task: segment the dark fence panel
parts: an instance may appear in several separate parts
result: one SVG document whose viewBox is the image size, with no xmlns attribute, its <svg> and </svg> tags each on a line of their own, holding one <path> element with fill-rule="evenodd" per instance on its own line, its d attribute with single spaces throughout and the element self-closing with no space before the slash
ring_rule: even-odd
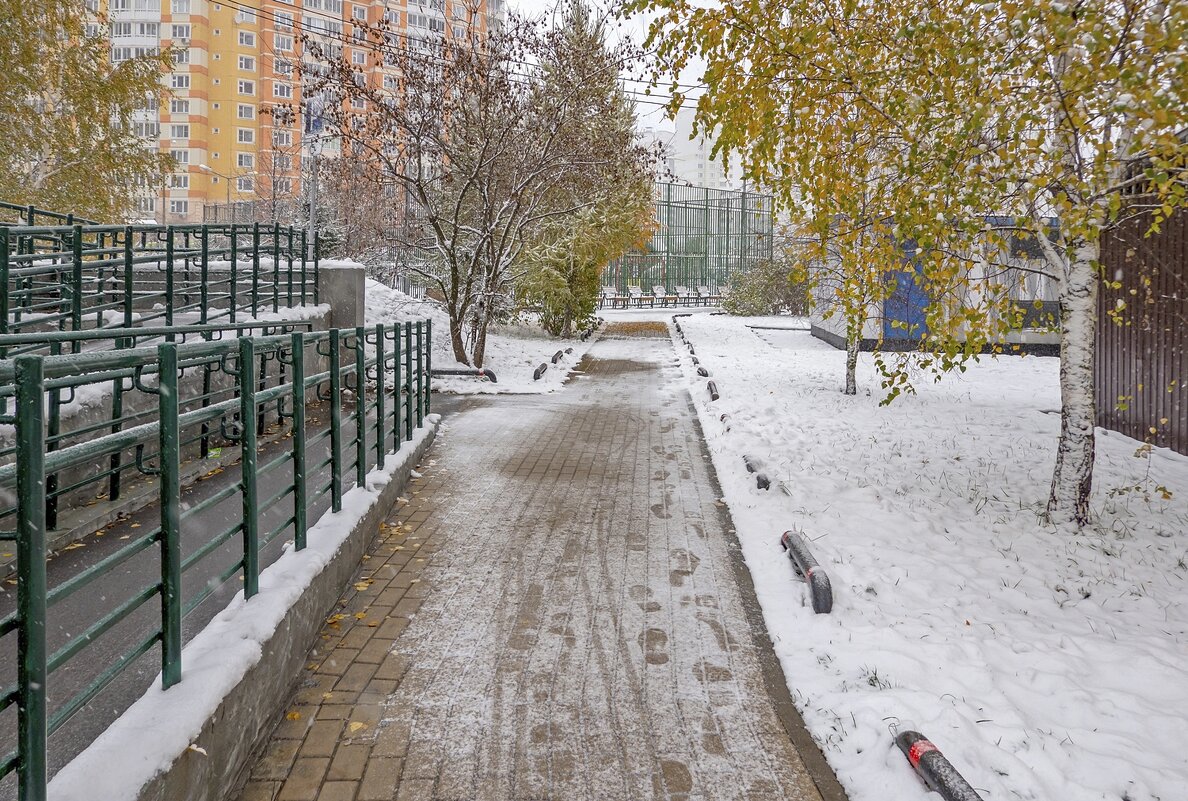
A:
<svg viewBox="0 0 1188 801">
<path fill-rule="evenodd" d="M 1099 425 L 1143 441 L 1188 455 L 1188 360 L 1184 355 L 1188 337 L 1188 214 L 1181 212 L 1161 224 L 1159 232 L 1146 236 L 1152 220 L 1147 215 L 1123 222 L 1103 235 L 1101 255 L 1105 279 L 1100 298 L 1099 332 L 1095 382 Z"/>
</svg>

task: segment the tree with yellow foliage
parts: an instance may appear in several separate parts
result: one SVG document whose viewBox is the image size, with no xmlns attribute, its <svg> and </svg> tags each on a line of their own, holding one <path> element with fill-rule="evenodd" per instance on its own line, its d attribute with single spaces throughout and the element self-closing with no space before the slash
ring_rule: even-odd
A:
<svg viewBox="0 0 1188 801">
<path fill-rule="evenodd" d="M 687 0 L 633 0 L 628 9 L 658 13 L 650 33 L 662 68 L 677 73 L 695 58 L 705 61 L 705 90 L 697 102 L 700 125 L 718 128 L 720 149 L 740 153 L 751 176 L 814 209 L 831 209 L 830 193 L 845 192 L 849 165 L 835 155 L 850 143 L 854 130 L 836 121 L 845 109 L 869 123 L 880 172 L 897 182 L 886 196 L 895 239 L 916 244 L 923 287 L 936 300 L 927 311 L 932 367 L 946 369 L 981 351 L 1008 317 L 1005 293 L 994 293 L 984 262 L 1012 237 L 1031 239 L 1043 254 L 1039 272 L 1054 283 L 1060 300 L 1062 426 L 1047 511 L 1053 521 L 1087 522 L 1095 448 L 1093 374 L 1102 231 L 1125 215 L 1149 211 L 1156 224 L 1188 203 L 1188 143 L 1180 134 L 1188 121 L 1188 5 L 1180 0 L 1048 0 L 884 2 L 880 0 L 778 0 L 768 3 L 728 0 L 714 7 L 698 7 Z M 903 373 L 888 377 L 893 393 L 908 382 Z M 987 225 L 990 214 L 1009 216 L 1012 225 Z M 947 299 L 961 294 L 975 301 L 958 307 Z"/>
<path fill-rule="evenodd" d="M 106 222 L 123 222 L 133 218 L 138 187 L 160 187 L 172 160 L 133 132 L 133 111 L 162 96 L 162 77 L 170 62 L 169 53 L 147 55 L 112 64 L 105 20 L 76 0 L 0 0 L 0 118 L 5 126 L 0 141 L 0 200 L 63 211 Z"/>
</svg>

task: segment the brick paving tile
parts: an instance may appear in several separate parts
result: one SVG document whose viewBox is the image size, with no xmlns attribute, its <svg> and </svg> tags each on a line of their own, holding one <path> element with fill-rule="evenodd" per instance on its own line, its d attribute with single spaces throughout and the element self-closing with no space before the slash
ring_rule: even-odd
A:
<svg viewBox="0 0 1188 801">
<path fill-rule="evenodd" d="M 355 580 L 328 621 L 288 711 L 253 770 L 239 801 L 317 799 L 359 801 L 726 801 L 733 799 L 812 801 L 845 799 L 817 752 L 799 754 L 788 731 L 803 736 L 767 639 L 689 399 L 668 340 L 605 340 L 595 345 L 568 386 L 556 395 L 453 400 L 438 443 L 381 529 Z"/>
</svg>

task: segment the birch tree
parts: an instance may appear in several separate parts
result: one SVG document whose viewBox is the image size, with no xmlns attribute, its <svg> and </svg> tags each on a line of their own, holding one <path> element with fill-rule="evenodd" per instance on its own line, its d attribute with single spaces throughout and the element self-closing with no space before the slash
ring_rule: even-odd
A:
<svg viewBox="0 0 1188 801">
<path fill-rule="evenodd" d="M 952 367 L 983 349 L 1009 319 L 1003 295 L 967 268 L 975 251 L 1000 250 L 1010 237 L 1030 237 L 1045 257 L 1038 270 L 1055 283 L 1060 301 L 1062 423 L 1047 511 L 1052 521 L 1084 524 L 1089 518 L 1096 413 L 1092 380 L 1101 269 L 1098 256 L 1101 232 L 1122 215 L 1150 211 L 1156 224 L 1188 203 L 1184 177 L 1188 146 L 1180 135 L 1188 107 L 1188 3 L 1159 0 L 1052 2 L 1037 0 L 985 3 L 960 0 L 890 4 L 869 0 L 780 0 L 773 4 L 727 2 L 715 8 L 696 8 L 683 0 L 637 0 L 631 8 L 660 12 L 651 32 L 663 67 L 680 70 L 693 56 L 705 60 L 707 89 L 698 102 L 699 120 L 722 129 L 721 149 L 742 152 L 751 175 L 814 199 L 841 167 L 827 160 L 840 141 L 830 115 L 840 101 L 859 105 L 894 136 L 894 146 L 883 148 L 882 167 L 901 184 L 894 194 L 894 234 L 920 248 L 923 285 L 937 299 L 928 307 L 929 340 L 938 370 Z M 957 284 L 983 283 L 973 308 L 941 301 Z M 989 214 L 1008 215 L 1014 225 L 987 226 Z"/>
<path fill-rule="evenodd" d="M 134 132 L 132 115 L 139 108 L 163 96 L 162 77 L 170 61 L 169 53 L 151 53 L 112 64 L 105 18 L 88 12 L 78 0 L 46 0 L 39 2 L 1 1 L 0 11 L 0 116 L 5 128 L 0 140 L 0 196 L 4 201 L 62 211 L 107 222 L 121 222 L 133 218 L 138 187 L 160 187 L 172 161 Z"/>
<path fill-rule="evenodd" d="M 482 367 L 490 322 L 513 308 L 513 289 L 525 272 L 524 253 L 536 234 L 552 223 L 589 207 L 592 200 L 555 191 L 578 173 L 598 167 L 601 155 L 574 149 L 574 129 L 588 116 L 579 96 L 545 91 L 544 68 L 550 43 L 542 24 L 511 17 L 498 29 L 461 36 L 428 33 L 407 37 L 384 24 L 370 26 L 356 21 L 361 46 L 366 45 L 373 60 L 389 68 L 384 81 L 369 80 L 361 66 L 348 62 L 337 47 L 321 44 L 316 35 L 305 36 L 308 57 L 302 68 L 304 90 L 327 97 L 327 121 L 341 142 L 343 158 L 352 161 L 387 187 L 399 221 L 391 236 L 408 254 L 409 267 L 442 293 L 450 320 L 450 342 L 457 361 Z"/>
</svg>

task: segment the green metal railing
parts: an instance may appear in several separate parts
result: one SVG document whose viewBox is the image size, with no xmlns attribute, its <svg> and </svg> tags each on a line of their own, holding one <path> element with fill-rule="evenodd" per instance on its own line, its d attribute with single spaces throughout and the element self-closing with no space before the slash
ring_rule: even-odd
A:
<svg viewBox="0 0 1188 801">
<path fill-rule="evenodd" d="M 15 442 L 0 470 L 0 495 L 15 490 L 15 503 L 5 516 L 14 528 L 0 531 L 0 541 L 16 541 L 16 605 L 0 618 L 0 638 L 16 635 L 16 681 L 0 690 L 0 715 L 15 715 L 15 741 L 0 762 L 0 779 L 15 771 L 22 800 L 46 799 L 49 738 L 154 647 L 160 650 L 161 681 L 166 689 L 183 679 L 182 619 L 238 575 L 246 598 L 256 595 L 268 547 L 291 534 L 294 549 L 304 549 L 311 518 L 329 496 L 329 509 L 341 511 L 344 491 L 365 484 L 366 473 L 409 441 L 430 410 L 431 328 L 427 321 L 392 325 L 181 342 L 183 331 L 164 332 L 156 345 L 57 355 L 25 354 L 0 362 L 0 396 L 7 403 L 0 424 L 14 427 Z M 127 541 L 55 583 L 47 570 L 47 534 L 54 476 L 110 463 L 129 459 L 156 484 L 157 504 L 149 531 L 128 530 Z M 153 397 L 152 414 L 115 412 L 87 430 L 75 429 L 72 439 L 53 432 L 52 415 L 63 394 L 81 397 L 117 391 Z M 183 501 L 183 465 L 206 455 L 210 443 L 239 450 L 239 467 L 228 483 L 190 504 Z M 118 628 L 125 640 L 116 657 L 85 660 L 82 656 Z M 54 615 L 63 605 L 87 600 L 92 619 L 67 626 Z M 136 586 L 123 597 L 109 597 L 107 583 L 116 575 Z M 54 688 L 62 669 L 69 668 L 73 690 L 64 694 Z M 111 479 L 99 474 L 81 477 L 83 490 Z M 209 371 L 225 378 L 225 385 L 211 387 L 202 377 Z"/>
<path fill-rule="evenodd" d="M 273 225 L 100 225 L 70 221 L 70 216 L 35 210 L 27 213 L 28 220 L 49 219 L 53 224 L 0 225 L 0 335 L 147 325 L 168 326 L 190 324 L 235 323 L 268 311 L 318 302 L 318 259 L 308 257 L 305 230 Z M 31 343 L 22 347 L 0 348 L 0 359 L 37 347 Z"/>
<path fill-rule="evenodd" d="M 772 196 L 763 193 L 704 188 L 662 182 L 656 184 L 654 192 L 654 220 L 656 228 L 645 248 L 630 252 L 613 261 L 603 273 L 602 284 L 624 294 L 629 287 L 639 287 L 650 292 L 653 286 L 663 286 L 668 293 L 681 286 L 693 289 L 699 286 L 719 288 L 727 285 L 732 274 L 772 258 L 773 249 L 774 215 Z"/>
<path fill-rule="evenodd" d="M 48 225 L 72 225 L 76 223 L 87 225 L 98 225 L 97 221 L 79 217 L 69 213 L 61 213 L 38 208 L 31 205 L 21 205 L 0 201 L 0 217 L 11 223 L 31 226 Z"/>
</svg>

